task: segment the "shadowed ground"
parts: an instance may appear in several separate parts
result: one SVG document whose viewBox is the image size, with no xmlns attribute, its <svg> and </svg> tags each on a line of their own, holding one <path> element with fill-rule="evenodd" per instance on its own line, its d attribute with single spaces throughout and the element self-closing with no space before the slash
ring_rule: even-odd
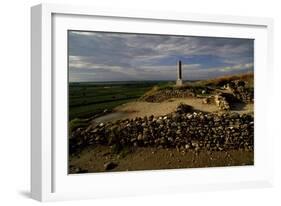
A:
<svg viewBox="0 0 281 206">
<path fill-rule="evenodd" d="M 232 166 L 254 165 L 254 151 L 235 150 L 231 151 L 214 151 L 210 152 L 206 151 L 202 151 L 198 153 L 191 151 L 179 151 L 176 149 L 167 149 L 145 148 L 134 148 L 131 150 L 119 153 L 112 153 L 112 148 L 105 146 L 98 146 L 94 147 L 90 147 L 77 156 L 72 156 L 70 159 L 70 173 L 102 172 L 106 171 L 104 165 L 109 162 L 116 164 L 116 167 L 109 171 L 121 171 L 144 170 L 167 169 L 190 168 L 209 167 Z"/>
</svg>

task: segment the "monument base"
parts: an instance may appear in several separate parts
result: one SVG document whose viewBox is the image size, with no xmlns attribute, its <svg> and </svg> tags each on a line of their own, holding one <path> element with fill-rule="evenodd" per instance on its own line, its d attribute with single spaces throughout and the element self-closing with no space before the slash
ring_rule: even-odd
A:
<svg viewBox="0 0 281 206">
<path fill-rule="evenodd" d="M 176 86 L 182 86 L 183 85 L 183 81 L 180 79 L 179 78 L 176 82 Z"/>
</svg>

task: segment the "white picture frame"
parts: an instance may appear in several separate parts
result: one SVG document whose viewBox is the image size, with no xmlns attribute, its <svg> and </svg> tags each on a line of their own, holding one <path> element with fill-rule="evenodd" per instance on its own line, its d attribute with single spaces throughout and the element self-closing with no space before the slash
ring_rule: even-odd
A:
<svg viewBox="0 0 281 206">
<path fill-rule="evenodd" d="M 32 110 L 31 119 L 32 126 L 31 133 L 31 197 L 37 200 L 42 201 L 64 200 L 142 194 L 202 191 L 257 187 L 268 187 L 273 185 L 273 137 L 268 128 L 266 108 L 270 107 L 270 103 L 264 98 L 260 98 L 271 86 L 271 79 L 273 75 L 273 20 L 268 18 L 227 16 L 221 15 L 209 15 L 169 12 L 133 11 L 110 8 L 97 8 L 78 6 L 47 4 L 41 4 L 31 8 L 31 65 L 32 77 L 31 92 L 32 96 L 31 105 Z M 65 39 L 65 31 L 72 29 L 88 30 L 130 32 L 201 35 L 210 36 L 237 37 L 253 38 L 257 40 L 255 46 L 255 165 L 251 167 L 189 169 L 150 171 L 127 172 L 100 174 L 68 175 L 66 168 L 67 148 L 66 139 L 57 137 L 65 136 L 67 115 L 58 108 L 64 108 L 67 95 L 65 77 L 68 71 L 63 68 L 67 65 L 65 52 L 67 47 Z M 160 25 L 156 31 L 154 24 Z M 166 29 L 173 27 L 173 31 Z M 268 85 L 266 89 L 263 85 Z"/>
</svg>

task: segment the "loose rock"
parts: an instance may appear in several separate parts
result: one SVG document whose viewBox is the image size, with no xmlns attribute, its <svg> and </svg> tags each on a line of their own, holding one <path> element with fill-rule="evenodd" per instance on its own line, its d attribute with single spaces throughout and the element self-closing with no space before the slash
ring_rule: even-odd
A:
<svg viewBox="0 0 281 206">
<path fill-rule="evenodd" d="M 118 166 L 116 163 L 112 162 L 108 162 L 104 164 L 104 169 L 107 170 L 111 170 Z"/>
</svg>

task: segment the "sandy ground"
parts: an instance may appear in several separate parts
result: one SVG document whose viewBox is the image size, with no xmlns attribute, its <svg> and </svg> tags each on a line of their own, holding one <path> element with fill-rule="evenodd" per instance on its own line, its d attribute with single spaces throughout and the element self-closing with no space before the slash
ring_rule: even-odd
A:
<svg viewBox="0 0 281 206">
<path fill-rule="evenodd" d="M 180 103 L 182 103 L 187 104 L 191 106 L 196 110 L 207 112 L 211 112 L 218 111 L 218 110 L 217 106 L 213 105 L 207 105 L 202 103 L 202 99 L 196 98 L 179 98 L 177 99 L 170 99 L 166 101 L 160 103 L 140 102 L 142 101 L 130 102 L 122 105 L 116 108 L 115 111 L 124 112 L 128 113 L 128 117 L 131 118 L 139 117 L 148 116 L 152 115 L 157 116 L 165 115 L 174 111 Z"/>
<path fill-rule="evenodd" d="M 207 167 L 232 166 L 254 165 L 254 151 L 249 151 L 236 150 L 230 151 L 214 151 L 210 152 L 206 151 L 202 151 L 198 154 L 191 151 L 179 151 L 175 149 L 144 148 L 138 147 L 127 153 L 122 153 L 117 154 L 113 152 L 109 146 L 97 146 L 83 150 L 79 155 L 70 157 L 69 167 L 70 169 L 69 173 L 79 173 L 113 171 L 123 171 L 144 170 L 167 169 L 192 168 Z M 115 167 L 106 171 L 104 165 L 109 162 L 115 163 Z"/>
<path fill-rule="evenodd" d="M 163 116 L 175 111 L 177 107 L 180 103 L 188 104 L 188 105 L 192 106 L 194 111 L 209 112 L 215 112 L 219 111 L 218 107 L 214 104 L 206 104 L 202 103 L 202 98 L 197 98 L 191 97 L 189 98 L 178 98 L 170 99 L 166 101 L 159 103 L 155 103 L 140 101 L 136 101 L 127 103 L 119 106 L 115 108 L 113 112 L 97 118 L 92 121 L 93 124 L 99 123 L 103 122 L 114 121 L 121 119 L 133 119 L 137 117 L 141 117 L 153 115 L 156 116 Z M 248 104 L 241 103 L 234 105 L 232 111 L 242 114 L 243 113 L 253 113 L 253 108 L 254 110 L 253 104 Z"/>
</svg>

